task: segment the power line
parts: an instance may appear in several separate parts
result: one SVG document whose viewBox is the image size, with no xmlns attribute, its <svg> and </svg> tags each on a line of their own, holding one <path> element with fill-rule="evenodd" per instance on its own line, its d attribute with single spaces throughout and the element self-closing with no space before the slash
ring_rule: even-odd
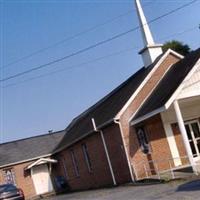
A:
<svg viewBox="0 0 200 200">
<path fill-rule="evenodd" d="M 133 47 L 131 48 L 126 49 L 119 51 L 115 52 L 101 57 L 99 57 L 95 59 L 75 65 L 65 68 L 57 70 L 37 76 L 27 79 L 14 83 L 8 84 L 2 87 L 2 88 L 6 88 L 17 85 L 23 83 L 38 79 L 48 76 L 56 74 L 67 70 L 81 67 L 85 65 L 91 64 L 92 63 L 97 62 L 106 58 L 112 57 L 118 55 L 120 55 L 124 53 L 129 52 L 134 49 L 139 48 L 137 47 Z"/>
<path fill-rule="evenodd" d="M 198 28 L 197 24 L 196 26 L 193 26 L 189 28 L 184 30 L 177 33 L 174 33 L 164 37 L 159 40 L 163 40 L 176 36 L 177 35 L 181 35 L 185 33 L 190 32 Z"/>
<path fill-rule="evenodd" d="M 3 89 L 8 88 L 17 85 L 27 82 L 35 80 L 52 75 L 68 70 L 74 68 L 78 68 L 83 66 L 89 64 L 100 61 L 101 60 L 118 55 L 120 55 L 124 53 L 128 52 L 134 49 L 138 48 L 139 47 L 135 47 L 127 49 L 112 53 L 112 54 L 107 55 L 88 61 L 83 63 L 77 64 L 79 65 L 74 65 L 70 67 L 53 71 L 48 73 L 42 74 L 38 76 L 31 77 L 31 78 L 20 81 L 14 83 L 8 84 L 2 87 Z M 191 31 L 198 28 L 198 26 L 194 26 L 184 30 L 177 33 L 174 33 L 170 35 L 161 38 L 158 40 L 164 40 L 164 39 L 172 37 L 177 35 L 181 35 Z"/>
<path fill-rule="evenodd" d="M 0 79 L 0 82 L 4 82 L 8 80 L 13 79 L 32 72 L 49 66 L 53 64 L 57 63 L 75 56 L 83 53 L 90 50 L 102 45 L 119 38 L 128 34 L 134 31 L 135 31 L 140 28 L 140 26 L 136 26 L 135 28 L 130 29 L 126 31 L 116 35 L 104 40 L 92 45 L 82 49 L 70 54 L 60 58 L 56 59 L 45 64 L 39 65 L 41 66 L 34 67 L 28 70 L 26 70 L 22 72 L 12 75 L 2 79 Z M 150 24 L 160 19 L 178 11 L 196 2 L 198 0 L 194 0 L 191 2 L 187 3 L 160 16 L 153 19 L 146 23 L 149 24 Z"/>
<path fill-rule="evenodd" d="M 118 19 L 123 17 L 131 13 L 137 9 L 132 8 L 134 9 L 131 9 L 126 12 L 112 18 L 106 21 L 96 25 L 92 27 L 77 33 L 76 34 L 65 38 L 48 46 L 32 52 L 32 53 L 26 55 L 22 57 L 17 59 L 14 61 L 0 67 L 0 69 L 3 69 L 8 68 L 8 67 L 20 62 L 29 58 L 36 55 L 46 51 L 49 49 L 56 47 L 62 44 L 77 38 L 85 34 L 93 31 L 99 28 L 115 21 Z M 151 2 L 147 2 L 149 3 L 144 4 L 143 8 L 144 7 L 148 6 Z M 155 0 L 154 1 L 155 3 Z"/>
<path fill-rule="evenodd" d="M 33 56 L 43 52 L 51 48 L 56 47 L 64 43 L 72 40 L 78 37 L 87 33 L 95 30 L 100 27 L 112 22 L 119 18 L 131 13 L 133 10 L 134 9 L 127 11 L 127 12 L 113 18 L 103 23 L 97 25 L 93 27 L 87 29 L 76 34 L 63 39 L 48 46 L 40 49 L 31 53 L 20 58 L 12 62 L 5 65 L 0 68 L 0 69 L 4 68 L 3 69 L 8 67 L 12 65 L 22 61 L 23 60 L 27 59 Z"/>
</svg>

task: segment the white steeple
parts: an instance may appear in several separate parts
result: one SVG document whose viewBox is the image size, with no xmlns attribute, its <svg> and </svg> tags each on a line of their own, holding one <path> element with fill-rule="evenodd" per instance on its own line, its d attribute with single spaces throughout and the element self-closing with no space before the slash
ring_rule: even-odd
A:
<svg viewBox="0 0 200 200">
<path fill-rule="evenodd" d="M 142 36 L 144 44 L 144 48 L 138 53 L 142 55 L 142 57 L 145 67 L 149 66 L 150 64 L 154 62 L 157 57 L 161 54 L 162 54 L 162 45 L 160 44 L 155 44 L 155 43 L 152 36 L 151 32 L 148 25 L 142 8 L 140 2 L 140 0 L 135 0 L 136 6 L 136 8 L 140 24 Z"/>
</svg>

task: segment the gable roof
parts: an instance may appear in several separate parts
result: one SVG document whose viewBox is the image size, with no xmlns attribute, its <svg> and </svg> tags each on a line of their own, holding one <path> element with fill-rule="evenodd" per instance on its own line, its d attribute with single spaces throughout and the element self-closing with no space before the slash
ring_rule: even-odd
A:
<svg viewBox="0 0 200 200">
<path fill-rule="evenodd" d="M 187 55 L 186 57 L 173 65 L 165 75 L 163 78 L 142 106 L 138 111 L 134 117 L 132 122 L 138 123 L 140 118 L 149 114 L 150 113 L 152 113 L 151 117 L 152 116 L 153 116 L 154 111 L 158 110 L 163 107 L 164 107 L 167 102 L 177 89 L 195 65 L 196 63 L 200 58 L 200 48 L 196 50 Z"/>
<path fill-rule="evenodd" d="M 112 122 L 114 118 L 121 109 L 130 98 L 140 85 L 148 74 L 159 61 L 163 55 L 162 53 L 152 64 L 145 68 L 145 66 L 139 70 L 119 86 L 106 96 L 87 110 L 74 119 L 71 123 L 66 129 L 66 134 L 56 148 L 55 151 L 56 152 L 70 145 L 76 141 L 86 136 L 94 131 L 94 127 L 93 127 L 91 119 L 94 118 L 97 128 L 102 126 L 109 122 Z"/>
<path fill-rule="evenodd" d="M 56 132 L 38 136 L 36 136 L 28 138 L 15 141 L 8 142 L 6 143 L 0 144 L 0 167 L 29 160 L 34 160 L 32 159 L 37 158 L 51 154 L 52 151 L 61 140 L 63 137 L 65 133 L 65 131 L 58 131 L 60 132 Z"/>
</svg>

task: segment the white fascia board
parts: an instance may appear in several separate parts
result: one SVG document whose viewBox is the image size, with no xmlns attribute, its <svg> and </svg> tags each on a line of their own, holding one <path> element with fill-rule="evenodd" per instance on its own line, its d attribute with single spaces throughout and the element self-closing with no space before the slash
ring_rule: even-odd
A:
<svg viewBox="0 0 200 200">
<path fill-rule="evenodd" d="M 20 161 L 7 164 L 3 165 L 0 166 L 0 170 L 2 168 L 11 166 L 16 165 L 27 162 L 34 161 L 34 160 L 42 158 L 51 156 L 53 154 L 47 154 L 45 155 L 44 155 L 32 158 Z"/>
<path fill-rule="evenodd" d="M 184 57 L 184 56 L 175 51 L 171 49 L 168 49 L 168 51 L 177 57 L 181 59 L 185 58 Z"/>
<path fill-rule="evenodd" d="M 53 155 L 65 149 L 66 148 L 67 148 L 72 145 L 85 138 L 91 134 L 96 132 L 95 130 L 92 130 L 90 131 L 83 135 L 84 136 L 79 137 L 72 142 L 68 144 L 67 144 L 53 152 L 52 155 Z M 95 128 L 98 130 L 97 132 L 98 132 L 100 131 L 99 130 L 112 123 L 113 121 L 114 123 L 114 119 L 111 119 L 109 120 L 103 124 Z"/>
<path fill-rule="evenodd" d="M 57 163 L 57 160 L 53 159 L 39 158 L 41 159 L 39 159 L 33 163 L 29 165 L 26 169 L 28 169 L 32 168 L 32 167 L 37 165 L 41 162 L 43 162 L 43 164 L 46 163 Z"/>
<path fill-rule="evenodd" d="M 188 93 L 184 95 L 178 96 L 178 100 L 181 99 L 190 98 L 188 97 L 193 97 L 200 96 L 200 91 L 190 91 L 192 92 L 188 92 Z"/>
<path fill-rule="evenodd" d="M 155 85 L 150 92 L 143 100 L 137 109 L 132 115 L 129 120 L 129 124 L 130 123 L 136 114 L 140 109 L 145 102 L 151 95 L 156 88 L 159 84 L 165 75 L 169 70 L 171 68 L 171 64 L 170 66 L 165 72 L 160 79 Z"/>
<path fill-rule="evenodd" d="M 143 116 L 136 119 L 131 122 L 130 123 L 131 126 L 135 125 L 153 116 L 166 110 L 165 107 L 161 107 Z"/>
<path fill-rule="evenodd" d="M 176 98 L 177 100 L 177 98 L 184 86 L 184 83 L 191 78 L 191 77 L 200 65 L 200 58 L 195 64 L 193 68 L 192 69 L 185 78 L 180 85 L 172 95 L 168 101 L 166 102 L 165 107 L 167 109 L 169 108 L 174 101 Z"/>
<path fill-rule="evenodd" d="M 170 53 L 181 59 L 182 59 L 185 57 L 181 55 L 170 49 L 168 49 L 160 59 L 158 62 L 153 68 L 143 81 L 137 89 L 129 99 L 125 105 L 123 107 L 118 113 L 115 117 L 116 120 L 118 120 L 128 107 L 130 104 L 134 99 L 140 91 L 151 77 L 152 75 L 157 69 L 164 60 Z"/>
</svg>

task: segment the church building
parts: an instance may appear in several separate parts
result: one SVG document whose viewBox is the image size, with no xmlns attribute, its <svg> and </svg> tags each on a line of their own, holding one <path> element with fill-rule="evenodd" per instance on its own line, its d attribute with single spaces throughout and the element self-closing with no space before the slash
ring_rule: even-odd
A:
<svg viewBox="0 0 200 200">
<path fill-rule="evenodd" d="M 140 69 L 127 80 L 98 102 L 73 120 L 66 130 L 66 134 L 56 148 L 54 157 L 60 164 L 55 166 L 54 170 L 56 175 L 64 176 L 72 190 L 86 189 L 111 185 L 117 185 L 128 182 L 132 182 L 149 177 L 161 177 L 162 173 L 184 168 L 190 166 L 196 174 L 198 171 L 198 166 L 200 163 L 200 56 L 200 49 L 195 50 L 185 57 L 170 49 L 166 52 L 162 52 L 162 45 L 155 43 L 141 6 L 140 1 L 136 0 L 136 7 L 140 24 L 144 47 L 139 53 L 142 57 L 145 66 Z"/>
<path fill-rule="evenodd" d="M 20 174 L 15 180 L 16 184 L 20 183 L 19 187 L 26 191 L 25 194 L 28 197 L 62 189 L 67 189 L 72 191 L 119 185 L 124 183 L 133 182 L 141 179 L 153 177 L 161 178 L 165 174 L 169 174 L 173 177 L 176 170 L 182 169 L 190 167 L 195 174 L 199 174 L 200 164 L 200 49 L 191 52 L 185 57 L 170 49 L 165 52 L 162 51 L 162 45 L 155 43 L 139 0 L 135 0 L 144 46 L 144 48 L 139 52 L 145 65 L 124 82 L 106 96 L 74 119 L 65 130 L 53 135 L 56 138 L 52 144 L 52 134 L 51 137 L 51 146 L 44 142 L 39 146 L 39 142 L 35 148 L 42 148 L 43 151 L 33 155 L 32 152 L 38 152 L 34 148 L 32 144 L 34 138 L 27 141 L 32 150 L 23 153 L 24 162 L 17 161 L 7 152 L 5 143 L 0 145 L 0 155 L 4 148 L 7 157 L 0 162 L 0 183 L 5 182 L 5 172 L 9 172 L 8 177 L 12 178 L 12 174 Z M 31 191 L 28 191 L 27 181 L 33 187 Z M 20 146 L 12 145 L 13 151 Z M 44 178 L 46 184 L 43 189 L 40 187 L 44 182 Z M 46 176 L 42 176 L 43 172 L 46 171 Z M 46 141 L 49 136 L 45 135 Z M 43 140 L 38 138 L 38 142 Z M 48 152 L 44 149 L 47 148 Z"/>
</svg>

